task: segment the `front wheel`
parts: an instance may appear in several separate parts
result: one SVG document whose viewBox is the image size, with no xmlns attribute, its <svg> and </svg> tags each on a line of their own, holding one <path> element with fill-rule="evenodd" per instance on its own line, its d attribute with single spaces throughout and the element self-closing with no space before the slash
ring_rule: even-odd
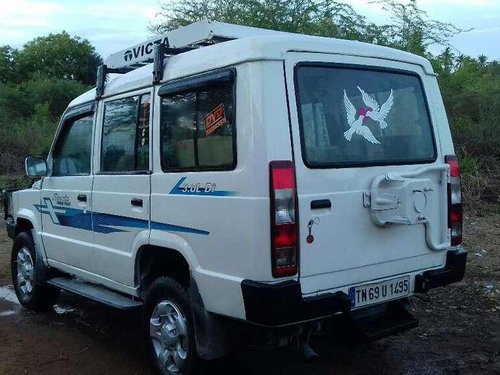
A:
<svg viewBox="0 0 500 375">
<path fill-rule="evenodd" d="M 160 277 L 152 283 L 146 298 L 144 308 L 144 331 L 146 335 L 150 354 L 159 373 L 164 375 L 177 374 L 189 375 L 195 371 L 198 360 L 196 349 L 190 302 L 187 289 L 175 280 L 169 277 Z"/>
<path fill-rule="evenodd" d="M 38 259 L 31 233 L 21 232 L 16 236 L 12 250 L 11 267 L 12 279 L 16 294 L 22 306 L 28 309 L 36 311 L 42 311 L 51 308 L 57 300 L 60 292 L 58 289 L 46 284 L 46 280 L 47 268 L 41 259 Z"/>
</svg>

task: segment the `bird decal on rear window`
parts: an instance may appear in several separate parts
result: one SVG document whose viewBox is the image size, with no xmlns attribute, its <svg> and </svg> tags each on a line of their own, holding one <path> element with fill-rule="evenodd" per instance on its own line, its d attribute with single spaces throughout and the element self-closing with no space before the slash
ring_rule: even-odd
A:
<svg viewBox="0 0 500 375">
<path fill-rule="evenodd" d="M 385 119 L 392 107 L 393 103 L 393 92 L 392 88 L 388 98 L 384 104 L 380 107 L 376 100 L 358 86 L 357 88 L 360 92 L 365 106 L 356 109 L 349 99 L 344 89 L 343 99 L 346 110 L 347 120 L 350 127 L 344 134 L 344 136 L 349 142 L 354 134 L 358 134 L 364 137 L 368 141 L 374 144 L 380 144 L 371 131 L 365 124 L 370 119 L 378 122 L 381 129 L 385 129 L 388 125 Z"/>
</svg>

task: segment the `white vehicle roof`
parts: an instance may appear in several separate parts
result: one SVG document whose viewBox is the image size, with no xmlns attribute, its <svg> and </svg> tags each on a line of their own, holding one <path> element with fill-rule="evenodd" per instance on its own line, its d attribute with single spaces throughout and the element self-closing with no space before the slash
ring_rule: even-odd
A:
<svg viewBox="0 0 500 375">
<path fill-rule="evenodd" d="M 269 60 L 284 60 L 286 52 L 314 52 L 377 58 L 385 59 L 420 65 L 427 74 L 434 74 L 430 62 L 422 57 L 402 51 L 386 47 L 354 41 L 289 33 L 273 32 L 265 29 L 268 33 L 259 32 L 257 36 L 250 36 L 249 28 L 245 28 L 244 36 L 240 38 L 206 46 L 169 57 L 165 64 L 162 82 L 224 67 L 231 66 L 250 61 Z M 110 79 L 106 82 L 105 97 L 120 93 L 145 87 L 152 86 L 153 63 L 149 64 Z M 95 99 L 95 89 L 92 89 L 73 100 L 69 106 L 75 106 Z"/>
</svg>

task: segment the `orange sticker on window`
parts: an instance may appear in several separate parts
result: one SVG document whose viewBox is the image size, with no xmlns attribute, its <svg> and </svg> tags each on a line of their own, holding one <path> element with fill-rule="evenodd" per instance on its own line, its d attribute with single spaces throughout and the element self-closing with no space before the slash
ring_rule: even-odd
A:
<svg viewBox="0 0 500 375">
<path fill-rule="evenodd" d="M 227 124 L 227 119 L 225 114 L 224 103 L 219 104 L 214 110 L 209 113 L 204 117 L 204 121 L 206 136 L 208 136 L 215 132 L 219 128 Z"/>
</svg>

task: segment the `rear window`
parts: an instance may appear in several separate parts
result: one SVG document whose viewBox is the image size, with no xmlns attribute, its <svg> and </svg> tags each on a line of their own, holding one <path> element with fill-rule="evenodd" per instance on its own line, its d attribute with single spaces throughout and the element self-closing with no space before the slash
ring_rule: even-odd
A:
<svg viewBox="0 0 500 375">
<path fill-rule="evenodd" d="M 299 65 L 296 70 L 297 99 L 302 143 L 303 158 L 307 166 L 314 168 L 398 164 L 409 164 L 431 162 L 436 158 L 434 141 L 427 107 L 420 79 L 411 73 L 396 71 L 385 71 L 329 66 Z"/>
</svg>

